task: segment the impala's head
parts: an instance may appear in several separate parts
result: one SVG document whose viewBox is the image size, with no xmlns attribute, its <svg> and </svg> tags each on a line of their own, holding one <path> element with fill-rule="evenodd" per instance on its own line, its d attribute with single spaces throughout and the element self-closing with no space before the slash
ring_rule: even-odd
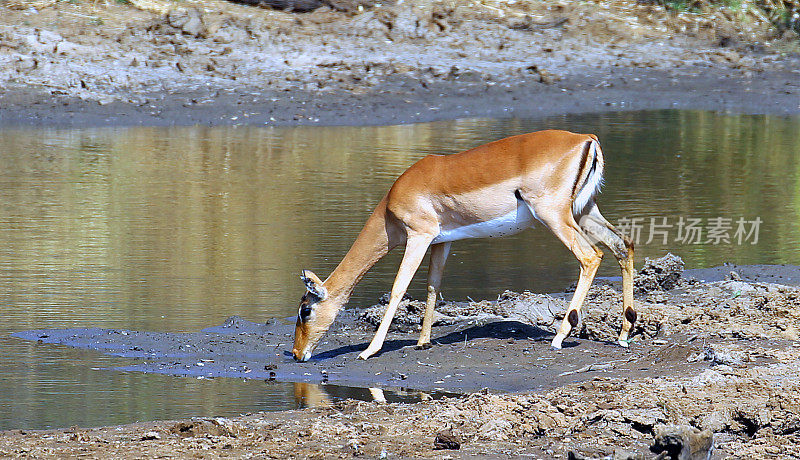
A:
<svg viewBox="0 0 800 460">
<path fill-rule="evenodd" d="M 312 272 L 308 270 L 303 270 L 301 276 L 307 290 L 301 299 L 296 325 L 294 343 L 292 353 L 295 359 L 302 362 L 310 359 L 313 349 L 333 322 L 338 311 L 322 281 Z"/>
</svg>

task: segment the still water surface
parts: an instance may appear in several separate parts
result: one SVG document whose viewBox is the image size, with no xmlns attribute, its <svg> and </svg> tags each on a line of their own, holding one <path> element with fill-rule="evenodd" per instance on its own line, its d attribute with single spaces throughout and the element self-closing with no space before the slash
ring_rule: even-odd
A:
<svg viewBox="0 0 800 460">
<path fill-rule="evenodd" d="M 296 407 L 293 385 L 223 379 L 199 380 L 101 370 L 126 361 L 87 352 L 24 342 L 7 336 L 11 332 L 33 328 L 90 326 L 163 331 L 191 331 L 219 324 L 234 313 L 254 322 L 293 315 L 303 290 L 297 273 L 307 267 L 324 277 L 335 267 L 372 209 L 398 175 L 414 161 L 430 153 L 450 154 L 505 136 L 551 127 L 599 134 L 606 157 L 606 183 L 599 205 L 611 223 L 636 218 L 641 227 L 636 263 L 672 250 L 693 267 L 733 263 L 800 263 L 800 119 L 693 112 L 663 111 L 572 116 L 538 120 L 465 120 L 387 127 L 278 128 L 218 127 L 0 131 L 0 429 L 109 424 L 197 415 L 224 415 Z M 578 267 L 572 255 L 542 228 L 504 239 L 457 242 L 448 261 L 443 287 L 447 299 L 492 298 L 505 289 L 545 292 L 562 289 L 576 280 Z M 367 306 L 390 287 L 401 254 L 397 251 L 378 264 L 356 290 L 350 306 Z M 679 240 L 678 221 L 697 218 L 706 233 L 712 218 L 730 219 L 729 242 L 690 244 Z M 738 243 L 735 233 L 739 218 L 749 222 L 761 218 L 757 244 Z M 617 276 L 616 263 L 606 260 L 599 275 Z M 416 277 L 410 294 L 422 298 L 424 277 Z M 650 229 L 662 231 L 648 243 Z M 651 228 L 651 218 L 667 227 Z"/>
</svg>

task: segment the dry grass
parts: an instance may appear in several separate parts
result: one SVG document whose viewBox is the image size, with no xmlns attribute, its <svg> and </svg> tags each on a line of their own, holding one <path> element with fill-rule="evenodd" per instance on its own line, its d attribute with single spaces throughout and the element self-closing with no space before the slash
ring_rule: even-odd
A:
<svg viewBox="0 0 800 460">
<path fill-rule="evenodd" d="M 153 13 L 160 14 L 167 14 L 170 10 L 175 8 L 175 3 L 171 1 L 167 0 L 128 0 L 131 5 L 141 10 L 146 11 Z"/>
<path fill-rule="evenodd" d="M 55 4 L 59 0 L 5 0 L 2 4 L 7 7 L 13 9 L 17 9 L 22 10 L 27 9 L 32 7 L 37 9 L 41 9 L 49 7 Z"/>
</svg>

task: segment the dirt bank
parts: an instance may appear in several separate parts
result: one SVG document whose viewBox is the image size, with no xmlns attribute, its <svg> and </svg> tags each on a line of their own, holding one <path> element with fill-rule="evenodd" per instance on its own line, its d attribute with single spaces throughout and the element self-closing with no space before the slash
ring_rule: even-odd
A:
<svg viewBox="0 0 800 460">
<path fill-rule="evenodd" d="M 715 446 L 713 458 L 800 458 L 798 431 L 800 424 L 797 348 L 793 353 L 774 353 L 775 364 L 742 369 L 718 366 L 691 377 L 667 377 L 635 380 L 603 377 L 541 393 L 502 395 L 476 394 L 461 398 L 451 398 L 412 404 L 387 404 L 350 401 L 313 409 L 239 417 L 146 423 L 109 428 L 56 430 L 43 432 L 7 432 L 0 434 L 0 454 L 28 458 L 87 456 L 130 458 L 174 456 L 288 458 L 350 458 L 355 456 L 399 458 L 416 457 L 458 458 L 515 458 L 523 455 L 535 458 L 566 458 L 571 451 L 593 459 L 616 454 L 613 458 L 655 458 L 650 449 L 655 434 L 670 425 L 702 428 Z M 437 433 L 451 432 L 460 450 L 434 450 Z"/>
<path fill-rule="evenodd" d="M 95 329 L 38 330 L 14 334 L 25 339 L 91 349 L 135 359 L 125 370 L 188 376 L 253 378 L 297 382 L 297 397 L 322 408 L 225 420 L 164 422 L 107 429 L 20 433 L 10 431 L 0 438 L 0 448 L 7 453 L 70 455 L 78 449 L 115 456 L 133 448 L 138 455 L 184 454 L 201 450 L 221 455 L 260 452 L 274 456 L 339 455 L 431 455 L 437 431 L 449 430 L 463 446 L 463 456 L 504 453 L 555 458 L 573 450 L 581 455 L 602 456 L 624 451 L 653 456 L 648 449 L 666 425 L 689 426 L 687 433 L 712 439 L 720 457 L 757 458 L 778 452 L 783 458 L 799 458 L 794 448 L 800 422 L 798 399 L 800 300 L 800 266 L 729 266 L 685 272 L 677 259 L 667 257 L 646 263 L 636 280 L 639 313 L 634 344 L 628 352 L 613 344 L 619 321 L 620 292 L 613 283 L 597 283 L 588 299 L 588 313 L 561 352 L 547 347 L 553 326 L 563 314 L 565 293 L 551 295 L 503 293 L 496 301 L 442 303 L 433 332 L 434 347 L 426 351 L 413 349 L 419 321 L 418 301 L 405 301 L 398 323 L 380 354 L 366 362 L 354 359 L 370 340 L 381 305 L 363 312 L 344 311 L 310 362 L 297 364 L 290 358 L 291 324 L 279 320 L 259 325 L 234 317 L 221 326 L 196 333 L 177 334 Z M 325 390 L 328 383 L 373 387 L 372 394 L 379 402 L 382 388 L 412 388 L 426 392 L 441 390 L 479 393 L 412 405 L 353 402 L 331 404 Z M 492 396 L 495 391 L 518 394 Z"/>
<path fill-rule="evenodd" d="M 465 117 L 531 117 L 565 113 L 664 108 L 688 108 L 782 114 L 800 114 L 800 63 L 796 33 L 778 31 L 752 10 L 721 9 L 699 14 L 669 12 L 658 6 L 619 1 L 593 3 L 427 1 L 386 2 L 362 11 L 332 11 L 325 8 L 303 15 L 217 2 L 136 0 L 129 4 L 94 2 L 6 2 L 0 8 L 0 126 L 66 126 L 208 124 L 294 125 L 299 124 L 383 124 Z"/>
</svg>

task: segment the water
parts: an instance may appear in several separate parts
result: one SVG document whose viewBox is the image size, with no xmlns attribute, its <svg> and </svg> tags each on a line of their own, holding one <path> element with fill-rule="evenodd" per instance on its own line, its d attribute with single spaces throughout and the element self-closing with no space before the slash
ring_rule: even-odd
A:
<svg viewBox="0 0 800 460">
<path fill-rule="evenodd" d="M 672 251 L 694 268 L 728 263 L 800 263 L 800 119 L 693 112 L 663 111 L 570 116 L 540 120 L 466 120 L 388 127 L 285 128 L 203 127 L 0 131 L 0 337 L 0 429 L 98 425 L 197 415 L 230 415 L 259 410 L 278 410 L 298 406 L 296 386 L 226 379 L 197 380 L 99 370 L 127 362 L 90 352 L 29 343 L 7 337 L 10 332 L 33 328 L 89 326 L 185 332 L 219 324 L 235 313 L 255 322 L 294 314 L 303 289 L 298 274 L 305 267 L 324 277 L 336 266 L 372 209 L 398 175 L 414 161 L 429 153 L 452 153 L 504 136 L 551 127 L 598 134 L 607 159 L 606 184 L 599 205 L 611 223 L 633 218 L 641 230 L 636 262 Z M 578 265 L 571 254 L 541 227 L 504 239 L 464 241 L 454 244 L 442 285 L 447 299 L 492 298 L 506 289 L 546 292 L 563 289 L 577 280 Z M 379 263 L 357 289 L 350 306 L 367 306 L 390 287 L 401 254 L 398 250 Z M 678 219 L 700 218 L 705 242 L 710 218 L 730 219 L 729 242 L 690 244 L 678 240 Z M 735 241 L 736 220 L 761 220 L 757 244 Z M 411 286 L 412 296 L 423 297 L 425 278 L 421 273 Z M 617 276 L 616 263 L 606 260 L 599 275 Z M 666 224 L 672 227 L 651 227 L 651 218 Z M 661 231 L 648 243 L 650 229 Z"/>
</svg>

